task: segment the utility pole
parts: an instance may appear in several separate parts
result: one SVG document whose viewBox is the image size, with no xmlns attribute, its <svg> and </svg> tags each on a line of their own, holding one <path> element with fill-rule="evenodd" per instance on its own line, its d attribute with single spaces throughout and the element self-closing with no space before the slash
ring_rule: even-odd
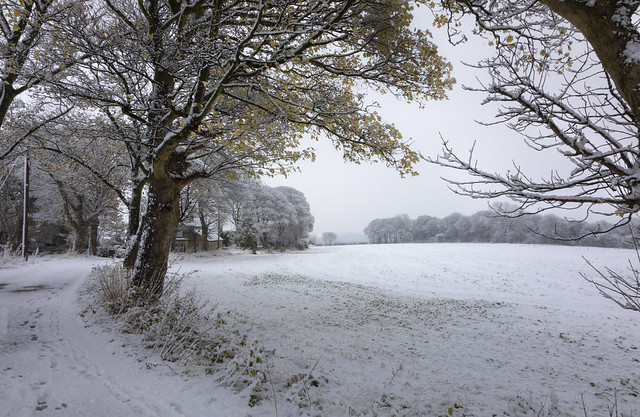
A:
<svg viewBox="0 0 640 417">
<path fill-rule="evenodd" d="M 222 229 L 221 218 L 220 211 L 218 208 L 217 213 L 217 236 L 216 249 L 222 249 L 221 237 Z"/>
<path fill-rule="evenodd" d="M 30 177 L 29 166 L 29 161 L 28 154 L 25 154 L 24 169 L 24 179 L 23 202 L 23 216 L 22 239 L 22 257 L 24 258 L 25 262 L 28 261 L 28 222 L 30 214 L 29 205 L 29 181 Z"/>
</svg>

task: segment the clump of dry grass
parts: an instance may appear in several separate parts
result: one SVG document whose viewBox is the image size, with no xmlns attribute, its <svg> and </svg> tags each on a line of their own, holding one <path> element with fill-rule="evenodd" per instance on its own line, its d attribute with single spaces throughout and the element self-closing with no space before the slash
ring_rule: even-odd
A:
<svg viewBox="0 0 640 417">
<path fill-rule="evenodd" d="M 86 288 L 88 293 L 94 296 L 97 302 L 99 307 L 103 308 L 110 313 L 115 314 L 123 313 L 129 307 L 130 281 L 130 272 L 119 263 L 113 263 L 94 267 L 91 278 Z"/>
</svg>

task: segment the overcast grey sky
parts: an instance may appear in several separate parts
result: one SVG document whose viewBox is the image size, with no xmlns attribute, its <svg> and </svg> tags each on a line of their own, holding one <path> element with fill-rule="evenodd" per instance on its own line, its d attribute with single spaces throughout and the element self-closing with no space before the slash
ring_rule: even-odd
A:
<svg viewBox="0 0 640 417">
<path fill-rule="evenodd" d="M 487 200 L 476 200 L 454 194 L 440 177 L 465 178 L 459 173 L 423 162 L 416 167 L 420 176 L 401 179 L 397 172 L 380 164 L 351 164 L 343 162 L 341 153 L 332 148 L 329 140 L 314 143 L 318 156 L 315 163 L 305 162 L 300 165 L 302 172 L 293 174 L 286 178 L 280 177 L 264 180 L 270 186 L 284 185 L 296 188 L 305 194 L 315 218 L 314 233 L 319 235 L 327 231 L 343 234 L 361 232 L 371 220 L 405 213 L 413 218 L 424 214 L 442 217 L 454 212 L 470 214 L 487 208 Z M 475 120 L 492 121 L 496 110 L 481 105 L 484 94 L 463 90 L 462 85 L 478 86 L 476 77 L 487 79 L 484 72 L 463 66 L 461 61 L 473 63 L 491 51 L 483 39 L 473 38 L 466 44 L 454 47 L 443 41 L 438 41 L 440 52 L 452 62 L 457 83 L 447 101 L 428 102 L 423 109 L 396 100 L 390 95 L 374 98 L 382 106 L 378 111 L 386 121 L 395 123 L 405 139 L 410 138 L 414 141 L 413 149 L 434 158 L 441 150 L 440 134 L 452 144 L 457 154 L 465 155 L 476 140 L 475 154 L 480 165 L 490 171 L 503 172 L 512 167 L 514 160 L 540 177 L 549 175 L 552 168 L 568 164 L 558 155 L 538 155 L 524 145 L 522 138 L 504 126 L 481 127 Z"/>
</svg>

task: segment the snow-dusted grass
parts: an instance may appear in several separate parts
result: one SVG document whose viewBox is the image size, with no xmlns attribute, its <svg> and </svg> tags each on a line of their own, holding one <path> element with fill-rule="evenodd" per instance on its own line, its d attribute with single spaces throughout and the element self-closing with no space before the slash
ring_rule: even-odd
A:
<svg viewBox="0 0 640 417">
<path fill-rule="evenodd" d="M 640 314 L 623 310 L 603 297 L 579 275 L 580 271 L 591 273 L 581 256 L 587 257 L 594 265 L 605 265 L 623 271 L 634 252 L 625 250 L 522 245 L 424 244 L 315 248 L 301 253 L 265 254 L 209 259 L 187 258 L 180 268 L 194 271 L 194 286 L 219 303 L 218 309 L 243 318 L 251 324 L 248 337 L 276 352 L 270 360 L 272 380 L 282 415 L 428 415 L 539 415 L 581 415 L 604 416 L 617 400 L 619 411 L 626 415 L 640 415 Z M 316 384 L 303 390 L 291 382 L 313 369 Z"/>
<path fill-rule="evenodd" d="M 624 271 L 635 252 L 629 250 L 515 245 L 421 244 L 411 245 L 326 247 L 300 252 L 255 255 L 224 251 L 205 256 L 200 254 L 184 257 L 174 264 L 174 273 L 190 273 L 181 286 L 217 308 L 209 317 L 209 334 L 186 361 L 163 362 L 160 350 L 141 347 L 149 342 L 139 335 L 118 333 L 115 326 L 103 326 L 89 310 L 82 320 L 76 296 L 95 259 L 62 259 L 0 269 L 0 416 L 292 416 L 608 416 L 617 402 L 617 416 L 640 416 L 640 314 L 624 310 L 599 295 L 596 289 L 579 276 L 579 272 L 591 273 L 581 255 L 597 265 Z"/>
</svg>

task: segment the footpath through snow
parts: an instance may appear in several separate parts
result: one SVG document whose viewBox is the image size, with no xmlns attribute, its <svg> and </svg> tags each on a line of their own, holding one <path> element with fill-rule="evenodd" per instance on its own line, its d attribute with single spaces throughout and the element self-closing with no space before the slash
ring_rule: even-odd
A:
<svg viewBox="0 0 640 417">
<path fill-rule="evenodd" d="M 206 385 L 197 379 L 185 381 L 165 366 L 149 370 L 150 362 L 142 362 L 130 355 L 118 336 L 111 338 L 109 334 L 90 328 L 78 314 L 77 294 L 93 265 L 101 261 L 96 258 L 57 259 L 49 258 L 29 265 L 11 266 L 0 269 L 0 417 L 51 416 L 79 417 L 134 416 L 216 416 L 215 410 L 233 407 L 234 398 L 229 398 L 230 404 L 214 404 L 215 385 L 208 394 Z M 202 403 L 194 402 L 194 397 L 202 399 Z"/>
</svg>

